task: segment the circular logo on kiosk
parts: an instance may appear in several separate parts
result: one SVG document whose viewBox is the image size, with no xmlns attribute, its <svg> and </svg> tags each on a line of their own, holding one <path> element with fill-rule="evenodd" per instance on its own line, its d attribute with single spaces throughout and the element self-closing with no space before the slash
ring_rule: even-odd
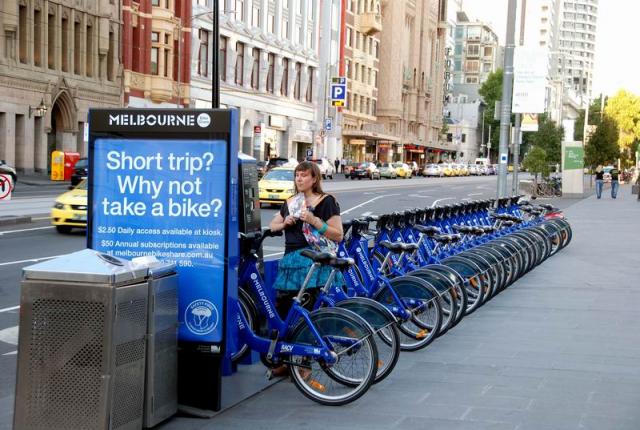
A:
<svg viewBox="0 0 640 430">
<path fill-rule="evenodd" d="M 215 305 L 207 299 L 197 299 L 190 303 L 185 310 L 184 317 L 185 324 L 191 332 L 197 335 L 205 335 L 214 331 L 218 324 L 219 318 L 219 314 Z"/>
<path fill-rule="evenodd" d="M 198 115 L 197 119 L 197 123 L 201 128 L 205 128 L 209 126 L 211 122 L 211 119 L 208 113 L 202 113 Z"/>
</svg>

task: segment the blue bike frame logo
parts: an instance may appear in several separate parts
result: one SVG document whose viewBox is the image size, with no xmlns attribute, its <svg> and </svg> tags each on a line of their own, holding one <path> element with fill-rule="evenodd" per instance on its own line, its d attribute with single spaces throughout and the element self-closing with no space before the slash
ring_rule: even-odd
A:
<svg viewBox="0 0 640 430">
<path fill-rule="evenodd" d="M 214 331 L 218 324 L 219 320 L 219 313 L 215 305 L 211 301 L 204 299 L 197 299 L 190 303 L 185 310 L 184 316 L 184 320 L 187 327 L 191 332 L 197 335 L 205 335 Z"/>
</svg>

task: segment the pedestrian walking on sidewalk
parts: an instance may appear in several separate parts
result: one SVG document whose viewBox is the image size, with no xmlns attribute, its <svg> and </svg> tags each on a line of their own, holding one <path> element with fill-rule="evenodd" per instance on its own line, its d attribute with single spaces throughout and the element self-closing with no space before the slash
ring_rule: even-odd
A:
<svg viewBox="0 0 640 430">
<path fill-rule="evenodd" d="M 337 157 L 334 161 L 335 171 L 336 175 L 339 171 L 340 161 Z"/>
<path fill-rule="evenodd" d="M 602 165 L 598 165 L 596 168 L 595 173 L 595 179 L 596 193 L 597 199 L 601 199 L 604 183 L 604 170 Z"/>
<path fill-rule="evenodd" d="M 611 198 L 616 199 L 619 186 L 619 170 L 615 167 L 610 171 L 611 177 Z"/>
<path fill-rule="evenodd" d="M 339 173 L 343 173 L 345 172 L 345 168 L 346 164 L 347 163 L 345 158 L 342 158 L 340 163 L 341 167 L 341 172 Z"/>
</svg>

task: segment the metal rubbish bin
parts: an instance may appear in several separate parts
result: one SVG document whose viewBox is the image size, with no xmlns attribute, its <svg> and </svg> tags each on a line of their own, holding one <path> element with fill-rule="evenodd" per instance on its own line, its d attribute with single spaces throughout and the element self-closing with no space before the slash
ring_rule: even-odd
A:
<svg viewBox="0 0 640 430">
<path fill-rule="evenodd" d="M 157 262 L 149 263 L 148 300 L 149 305 L 147 333 L 146 374 L 145 382 L 144 427 L 148 428 L 153 427 L 176 413 L 178 409 L 177 384 L 178 358 L 177 354 L 178 328 L 178 277 L 175 270 L 175 265 Z"/>
<path fill-rule="evenodd" d="M 21 289 L 21 306 L 14 422 L 14 429 L 138 429 L 142 427 L 143 416 L 148 299 L 148 268 L 88 249 L 24 268 Z"/>
</svg>

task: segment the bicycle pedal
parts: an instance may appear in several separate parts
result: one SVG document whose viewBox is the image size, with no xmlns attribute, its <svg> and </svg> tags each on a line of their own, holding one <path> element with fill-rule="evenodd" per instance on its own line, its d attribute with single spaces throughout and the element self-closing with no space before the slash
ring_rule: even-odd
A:
<svg viewBox="0 0 640 430">
<path fill-rule="evenodd" d="M 421 340 L 419 339 L 423 339 L 429 334 L 429 330 L 425 329 L 421 329 L 416 335 L 416 339 Z"/>
<path fill-rule="evenodd" d="M 322 384 L 319 382 L 315 380 L 311 380 L 310 382 L 309 380 L 309 385 L 313 388 L 319 391 L 324 392 L 326 391 L 326 387 Z"/>
<path fill-rule="evenodd" d="M 377 364 L 377 368 L 380 368 L 384 366 L 384 361 L 382 360 L 378 360 Z"/>
</svg>

